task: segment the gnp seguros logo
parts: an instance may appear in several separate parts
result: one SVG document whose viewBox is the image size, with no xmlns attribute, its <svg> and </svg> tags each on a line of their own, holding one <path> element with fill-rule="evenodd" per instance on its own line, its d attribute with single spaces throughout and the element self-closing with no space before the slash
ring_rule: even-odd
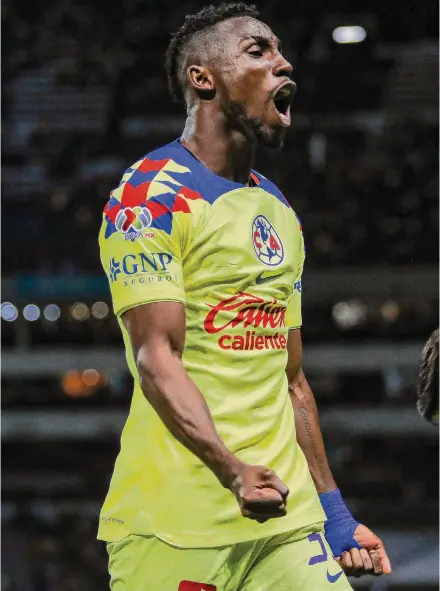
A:
<svg viewBox="0 0 440 591">
<path fill-rule="evenodd" d="M 259 214 L 254 220 L 252 226 L 252 239 L 255 252 L 259 260 L 266 265 L 271 266 L 278 266 L 282 261 L 284 257 L 284 251 L 282 243 L 275 229 L 265 216 Z"/>
<path fill-rule="evenodd" d="M 112 283 L 122 280 L 124 287 L 137 284 L 154 283 L 177 280 L 178 274 L 170 271 L 169 267 L 172 262 L 173 258 L 170 253 L 162 252 L 151 253 L 139 252 L 137 253 L 127 254 L 121 258 L 112 257 L 109 264 L 108 271 L 109 278 Z"/>
</svg>

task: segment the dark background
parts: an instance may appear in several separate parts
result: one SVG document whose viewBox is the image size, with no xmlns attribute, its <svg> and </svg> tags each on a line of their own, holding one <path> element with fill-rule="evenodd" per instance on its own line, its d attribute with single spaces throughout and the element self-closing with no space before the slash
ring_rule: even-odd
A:
<svg viewBox="0 0 440 591">
<path fill-rule="evenodd" d="M 97 519 L 119 447 L 120 432 L 129 407 L 132 384 L 127 372 L 119 329 L 112 313 L 107 281 L 100 266 L 97 239 L 103 206 L 124 170 L 150 150 L 178 137 L 183 125 L 183 112 L 168 98 L 163 61 L 170 34 L 188 13 L 207 3 L 124 0 L 113 5 L 107 2 L 4 0 L 2 18 L 2 591 L 95 591 L 109 588 L 105 548 L 96 539 Z M 279 37 L 294 65 L 298 90 L 293 107 L 293 123 L 282 152 L 259 152 L 257 169 L 278 183 L 302 221 L 307 250 L 303 297 L 305 370 L 317 398 L 326 445 L 334 475 L 353 514 L 383 536 L 393 560 L 394 574 L 386 580 L 367 578 L 354 582 L 356 589 L 429 591 L 438 588 L 438 430 L 421 420 L 415 409 L 417 374 L 423 344 L 438 324 L 438 4 L 433 1 L 406 2 L 370 0 L 360 11 L 353 2 L 277 1 L 256 3 Z M 343 25 L 362 25 L 367 38 L 359 44 L 336 44 L 331 31 Z"/>
</svg>

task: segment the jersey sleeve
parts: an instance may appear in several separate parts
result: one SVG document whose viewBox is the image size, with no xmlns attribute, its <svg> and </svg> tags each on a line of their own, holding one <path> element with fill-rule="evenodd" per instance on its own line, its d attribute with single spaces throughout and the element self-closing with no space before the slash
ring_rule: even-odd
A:
<svg viewBox="0 0 440 591">
<path fill-rule="evenodd" d="M 305 249 L 303 235 L 301 231 L 299 245 L 299 254 L 297 272 L 294 280 L 293 291 L 288 302 L 286 313 L 286 320 L 287 328 L 290 329 L 300 328 L 302 324 L 302 313 L 301 309 L 302 289 L 302 275 L 305 258 Z"/>
<path fill-rule="evenodd" d="M 106 209 L 99 238 L 101 262 L 109 282 L 114 312 L 118 317 L 132 307 L 158 301 L 176 301 L 185 303 L 185 292 L 183 274 L 183 256 L 190 239 L 189 233 L 191 212 L 189 208 L 180 208 L 185 211 L 174 211 L 169 199 L 158 197 L 152 202 L 146 201 L 141 206 L 125 207 L 112 201 L 118 193 L 114 192 Z M 113 207 L 118 210 L 112 212 Z"/>
</svg>

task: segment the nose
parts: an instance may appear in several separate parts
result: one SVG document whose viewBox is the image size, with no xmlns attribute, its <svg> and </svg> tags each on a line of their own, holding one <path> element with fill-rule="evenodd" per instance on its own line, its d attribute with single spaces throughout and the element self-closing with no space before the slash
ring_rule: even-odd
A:
<svg viewBox="0 0 440 591">
<path fill-rule="evenodd" d="M 279 53 L 275 61 L 274 68 L 274 75 L 278 77 L 286 77 L 291 78 L 292 73 L 293 71 L 293 67 L 287 59 L 283 55 Z"/>
</svg>

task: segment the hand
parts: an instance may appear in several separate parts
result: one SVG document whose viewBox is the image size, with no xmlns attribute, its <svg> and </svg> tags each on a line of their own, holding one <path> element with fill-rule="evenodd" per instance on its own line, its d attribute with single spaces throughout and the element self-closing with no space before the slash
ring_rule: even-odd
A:
<svg viewBox="0 0 440 591">
<path fill-rule="evenodd" d="M 263 466 L 244 464 L 243 465 L 238 475 L 233 481 L 229 488 L 234 494 L 239 504 L 242 515 L 250 519 L 256 520 L 261 523 L 266 521 L 271 518 L 281 517 L 286 515 L 286 502 L 289 490 L 273 471 Z"/>
<path fill-rule="evenodd" d="M 391 565 L 383 544 L 382 540 L 364 525 L 359 524 L 354 533 L 354 538 L 361 547 L 361 549 L 353 548 L 348 551 L 343 552 L 342 556 L 334 557 L 344 571 L 347 576 L 359 577 L 368 574 L 379 576 L 383 574 L 387 575 L 391 573 Z"/>
</svg>

